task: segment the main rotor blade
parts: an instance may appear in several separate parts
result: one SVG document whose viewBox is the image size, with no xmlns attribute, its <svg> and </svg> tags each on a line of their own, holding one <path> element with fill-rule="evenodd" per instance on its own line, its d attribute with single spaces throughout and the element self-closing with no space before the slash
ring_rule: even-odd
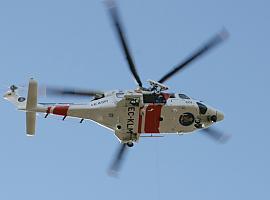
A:
<svg viewBox="0 0 270 200">
<path fill-rule="evenodd" d="M 103 97 L 104 95 L 104 93 L 99 91 L 89 90 L 78 89 L 70 88 L 66 88 L 50 87 L 46 87 L 45 92 L 46 92 L 46 96 L 83 96 L 92 97 L 90 96 L 97 97 Z"/>
<path fill-rule="evenodd" d="M 125 38 L 123 29 L 120 20 L 118 11 L 116 5 L 115 1 L 111 0 L 109 0 L 105 1 L 106 4 L 111 17 L 120 42 L 122 46 L 122 48 L 124 52 L 129 65 L 130 70 L 139 86 L 142 87 L 142 83 L 136 69 L 135 65 L 131 56 L 127 42 Z"/>
<path fill-rule="evenodd" d="M 161 83 L 163 83 L 174 75 L 189 64 L 197 59 L 219 44 L 226 39 L 229 35 L 229 33 L 225 30 L 223 30 L 217 34 L 206 43 L 200 48 L 194 52 L 191 56 L 187 57 L 181 64 L 174 68 L 168 73 L 161 78 L 158 82 Z"/>
<path fill-rule="evenodd" d="M 118 173 L 121 167 L 122 161 L 123 163 L 124 156 L 127 150 L 126 144 L 122 144 L 119 148 L 115 157 L 109 170 L 109 175 L 117 176 Z"/>
<path fill-rule="evenodd" d="M 230 135 L 222 132 L 211 127 L 204 129 L 201 130 L 204 131 L 207 136 L 209 136 L 209 137 L 217 142 L 221 143 L 225 143 L 230 139 Z"/>
</svg>

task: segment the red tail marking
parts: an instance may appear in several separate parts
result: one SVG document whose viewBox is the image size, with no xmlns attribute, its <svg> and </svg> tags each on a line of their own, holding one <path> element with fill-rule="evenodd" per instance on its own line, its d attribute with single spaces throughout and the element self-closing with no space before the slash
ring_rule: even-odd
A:
<svg viewBox="0 0 270 200">
<path fill-rule="evenodd" d="M 145 124 L 144 132 L 147 133 L 159 133 L 159 129 L 160 121 L 161 111 L 162 105 L 148 105 L 146 109 Z"/>
<path fill-rule="evenodd" d="M 53 114 L 65 116 L 67 116 L 67 112 L 69 108 L 69 106 L 56 106 L 53 110 Z"/>
</svg>

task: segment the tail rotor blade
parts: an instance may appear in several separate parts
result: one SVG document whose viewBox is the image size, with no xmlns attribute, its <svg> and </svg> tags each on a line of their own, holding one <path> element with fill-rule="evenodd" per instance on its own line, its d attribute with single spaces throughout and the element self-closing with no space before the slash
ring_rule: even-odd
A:
<svg viewBox="0 0 270 200">
<path fill-rule="evenodd" d="M 46 87 L 45 92 L 46 92 L 46 96 L 78 96 L 95 97 L 103 97 L 104 95 L 104 93 L 100 91 L 91 90 L 81 89 L 69 88 L 51 87 Z"/>
</svg>

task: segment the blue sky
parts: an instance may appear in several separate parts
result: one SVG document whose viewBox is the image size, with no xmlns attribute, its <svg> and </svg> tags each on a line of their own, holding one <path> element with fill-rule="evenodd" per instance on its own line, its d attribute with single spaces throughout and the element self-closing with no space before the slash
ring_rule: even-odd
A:
<svg viewBox="0 0 270 200">
<path fill-rule="evenodd" d="M 107 176 L 106 171 L 119 143 L 110 131 L 88 121 L 80 125 L 78 120 L 67 119 L 63 122 L 59 117 L 38 118 L 37 137 L 29 138 L 25 136 L 25 114 L 17 112 L 12 105 L 0 99 L 2 130 L 0 136 L 0 199 L 94 199 L 209 199 L 270 199 L 270 160 L 268 155 L 270 138 L 268 127 L 269 119 L 269 55 L 270 49 L 269 2 L 265 0 L 250 1 L 214 0 L 197 1 L 159 0 L 119 0 L 118 2 L 132 52 L 142 80 L 158 79 L 207 39 L 224 27 L 228 29 L 231 35 L 228 41 L 166 83 L 172 91 L 182 91 L 195 98 L 200 99 L 225 112 L 225 120 L 215 127 L 233 135 L 231 140 L 225 145 L 218 145 L 199 133 L 186 136 L 170 136 L 159 139 L 142 139 L 129 153 L 118 180 Z M 14 0 L 0 2 L 0 84 L 2 88 L 12 84 L 26 84 L 29 78 L 33 77 L 43 84 L 73 86 L 105 90 L 134 88 L 135 84 L 130 74 L 103 4 L 99 0 L 55 1 Z"/>
</svg>

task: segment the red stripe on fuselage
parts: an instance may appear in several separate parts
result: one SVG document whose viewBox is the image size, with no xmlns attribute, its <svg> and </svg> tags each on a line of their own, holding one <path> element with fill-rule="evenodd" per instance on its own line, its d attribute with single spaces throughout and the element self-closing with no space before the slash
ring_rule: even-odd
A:
<svg viewBox="0 0 270 200">
<path fill-rule="evenodd" d="M 69 108 L 69 106 L 56 106 L 53 110 L 53 114 L 65 116 L 67 116 L 67 112 Z"/>
<path fill-rule="evenodd" d="M 145 123 L 144 130 L 145 133 L 159 133 L 159 129 L 160 121 L 161 111 L 162 105 L 148 105 L 146 109 Z"/>
</svg>

